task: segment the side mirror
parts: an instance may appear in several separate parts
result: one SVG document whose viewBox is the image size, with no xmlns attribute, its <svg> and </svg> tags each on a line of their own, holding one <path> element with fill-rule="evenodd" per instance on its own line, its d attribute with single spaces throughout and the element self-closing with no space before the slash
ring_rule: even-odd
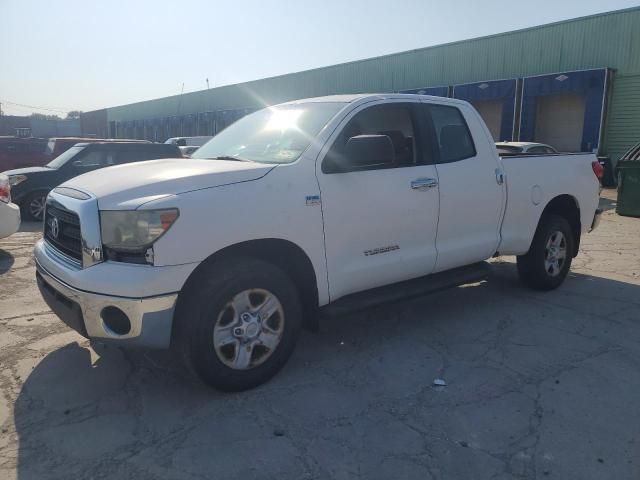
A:
<svg viewBox="0 0 640 480">
<path fill-rule="evenodd" d="M 346 145 L 345 152 L 345 158 L 348 168 L 357 170 L 366 167 L 374 167 L 378 166 L 391 165 L 395 163 L 395 154 L 392 142 L 389 136 L 385 135 L 359 135 L 349 139 Z"/>
</svg>

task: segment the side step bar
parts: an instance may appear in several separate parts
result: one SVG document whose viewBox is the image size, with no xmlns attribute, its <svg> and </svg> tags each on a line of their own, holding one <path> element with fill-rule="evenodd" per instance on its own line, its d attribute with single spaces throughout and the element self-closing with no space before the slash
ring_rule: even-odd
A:
<svg viewBox="0 0 640 480">
<path fill-rule="evenodd" d="M 491 267 L 486 261 L 414 279 L 351 294 L 325 306 L 320 309 L 321 315 L 341 315 L 369 308 L 387 303 L 391 303 L 422 296 L 462 285 L 486 280 L 490 273 Z"/>
</svg>

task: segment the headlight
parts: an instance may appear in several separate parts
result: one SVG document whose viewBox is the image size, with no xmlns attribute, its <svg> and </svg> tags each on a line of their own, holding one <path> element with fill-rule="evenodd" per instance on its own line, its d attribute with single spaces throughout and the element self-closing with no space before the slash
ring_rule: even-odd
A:
<svg viewBox="0 0 640 480">
<path fill-rule="evenodd" d="M 12 175 L 10 176 L 9 177 L 9 182 L 11 186 L 14 186 L 19 184 L 23 182 L 29 178 L 25 175 Z"/>
<path fill-rule="evenodd" d="M 143 252 L 162 236 L 173 224 L 179 216 L 179 209 L 174 209 L 130 211 L 100 211 L 102 242 L 108 249 L 124 252 Z"/>
</svg>

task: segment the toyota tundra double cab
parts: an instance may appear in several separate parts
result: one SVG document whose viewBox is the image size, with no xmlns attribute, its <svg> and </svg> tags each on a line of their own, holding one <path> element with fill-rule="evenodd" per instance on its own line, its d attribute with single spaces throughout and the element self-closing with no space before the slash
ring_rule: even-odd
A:
<svg viewBox="0 0 640 480">
<path fill-rule="evenodd" d="M 521 280 L 534 289 L 551 290 L 564 282 L 582 236 L 598 223 L 599 166 L 593 154 L 499 157 L 492 137 L 478 113 L 466 102 L 453 99 L 397 94 L 370 94 L 305 99 L 267 108 L 242 118 L 202 146 L 191 159 L 163 159 L 115 166 L 75 177 L 52 191 L 46 199 L 43 239 L 35 246 L 38 286 L 47 303 L 63 321 L 89 339 L 128 346 L 175 348 L 187 365 L 207 383 L 222 390 L 245 390 L 269 380 L 286 362 L 293 350 L 302 326 L 314 327 L 320 311 L 340 312 L 486 278 L 487 259 L 497 254 L 515 255 Z"/>
</svg>

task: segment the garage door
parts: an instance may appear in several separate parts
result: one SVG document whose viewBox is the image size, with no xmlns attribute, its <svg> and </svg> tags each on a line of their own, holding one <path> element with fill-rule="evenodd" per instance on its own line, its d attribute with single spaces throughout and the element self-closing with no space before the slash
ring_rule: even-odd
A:
<svg viewBox="0 0 640 480">
<path fill-rule="evenodd" d="M 606 94 L 608 70 L 602 69 L 558 73 L 524 78 L 523 82 L 519 134 L 519 141 L 539 141 L 551 144 L 560 150 L 589 152 L 598 150 L 599 145 L 604 101 Z"/>
<path fill-rule="evenodd" d="M 501 139 L 500 136 L 502 121 L 503 101 L 472 101 L 470 102 L 479 113 L 487 125 L 490 131 L 492 136 L 495 141 L 508 140 L 510 139 Z"/>
<path fill-rule="evenodd" d="M 452 97 L 470 102 L 476 108 L 487 124 L 493 138 L 497 141 L 513 141 L 514 118 L 517 84 L 517 79 L 509 79 L 505 80 L 495 80 L 465 84 L 454 85 Z"/>
<path fill-rule="evenodd" d="M 581 151 L 585 113 L 585 98 L 580 95 L 567 94 L 561 95 L 540 96 L 537 100 L 537 109 L 534 141 L 548 144 L 563 152 L 577 152 Z"/>
</svg>

